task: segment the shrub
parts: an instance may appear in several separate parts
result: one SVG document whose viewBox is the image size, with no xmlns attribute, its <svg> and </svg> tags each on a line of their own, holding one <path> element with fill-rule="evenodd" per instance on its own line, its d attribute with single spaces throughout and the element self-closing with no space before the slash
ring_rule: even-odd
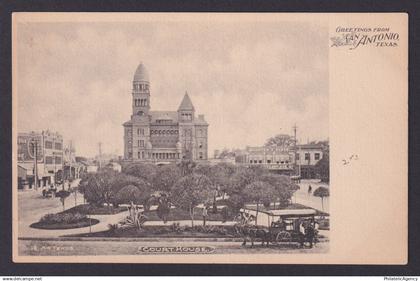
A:
<svg viewBox="0 0 420 281">
<path fill-rule="evenodd" d="M 147 216 L 144 215 L 144 214 L 133 207 L 132 208 L 134 209 L 130 209 L 130 215 L 118 223 L 123 227 L 126 228 L 134 228 L 138 230 L 139 231 L 143 229 L 143 225 L 147 220 Z"/>
<path fill-rule="evenodd" d="M 178 232 L 176 233 L 182 232 L 182 230 L 179 222 L 176 222 L 175 224 L 175 222 L 170 226 L 171 232 Z"/>
<path fill-rule="evenodd" d="M 115 233 L 119 228 L 119 224 L 108 224 L 108 227 L 109 231 Z"/>
</svg>

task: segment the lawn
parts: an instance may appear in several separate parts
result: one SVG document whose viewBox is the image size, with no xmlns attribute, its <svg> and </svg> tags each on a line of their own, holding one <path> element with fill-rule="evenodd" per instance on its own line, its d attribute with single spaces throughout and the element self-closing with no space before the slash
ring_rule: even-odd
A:
<svg viewBox="0 0 420 281">
<path fill-rule="evenodd" d="M 238 236 L 233 226 L 207 226 L 197 225 L 193 227 L 189 226 L 181 226 L 174 224 L 170 225 L 160 226 L 144 226 L 140 231 L 135 228 L 122 228 L 112 229 L 105 231 L 92 233 L 88 233 L 75 235 L 69 235 L 69 237 L 178 237 L 182 238 L 199 237 L 213 238 L 224 237 L 236 237 Z"/>
</svg>

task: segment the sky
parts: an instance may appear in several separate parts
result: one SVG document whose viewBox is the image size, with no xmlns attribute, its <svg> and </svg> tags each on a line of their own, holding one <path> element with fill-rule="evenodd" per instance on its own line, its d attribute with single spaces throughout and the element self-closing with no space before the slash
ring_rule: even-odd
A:
<svg viewBox="0 0 420 281">
<path fill-rule="evenodd" d="M 149 73 L 151 88 L 151 110 L 177 110 L 183 96 L 187 90 L 198 114 L 204 114 L 209 126 L 208 140 L 209 155 L 213 155 L 214 149 L 239 148 L 263 145 L 268 138 L 277 134 L 292 134 L 292 125 L 298 125 L 298 139 L 302 144 L 308 141 L 328 139 L 328 98 L 328 28 L 319 23 L 282 21 L 274 22 L 209 22 L 198 18 L 196 22 L 41 22 L 19 23 L 17 35 L 17 126 L 19 132 L 50 130 L 63 135 L 65 143 L 72 140 L 77 155 L 90 157 L 98 154 L 98 143 L 102 142 L 102 152 L 123 155 L 123 123 L 131 118 L 131 94 L 133 75 L 139 63 L 143 62 Z"/>
</svg>

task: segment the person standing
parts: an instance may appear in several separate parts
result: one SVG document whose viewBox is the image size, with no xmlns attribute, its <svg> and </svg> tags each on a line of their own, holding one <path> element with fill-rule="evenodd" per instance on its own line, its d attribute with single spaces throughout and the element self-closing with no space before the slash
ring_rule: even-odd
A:
<svg viewBox="0 0 420 281">
<path fill-rule="evenodd" d="M 304 246 L 306 231 L 305 227 L 305 223 L 304 221 L 300 221 L 299 226 L 299 237 L 300 247 L 303 247 Z"/>
<path fill-rule="evenodd" d="M 305 231 L 306 240 L 310 243 L 310 248 L 314 247 L 313 246 L 315 234 L 314 227 L 313 228 L 312 224 L 308 223 L 306 226 Z"/>
</svg>

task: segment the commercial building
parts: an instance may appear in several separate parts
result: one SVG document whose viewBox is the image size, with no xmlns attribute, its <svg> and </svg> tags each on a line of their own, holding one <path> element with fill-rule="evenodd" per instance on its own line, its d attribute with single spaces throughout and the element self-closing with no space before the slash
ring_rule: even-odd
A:
<svg viewBox="0 0 420 281">
<path fill-rule="evenodd" d="M 292 148 L 293 151 L 296 152 L 296 163 L 297 165 L 308 166 L 312 166 L 316 165 L 317 162 L 322 159 L 323 155 L 324 148 L 322 145 L 314 144 L 303 144 L 301 145 L 297 145 L 296 148 Z"/>
<path fill-rule="evenodd" d="M 18 188 L 34 188 L 37 183 L 37 187 L 42 187 L 54 182 L 57 174 L 63 173 L 63 139 L 60 134 L 51 132 L 47 130 L 47 131 L 38 132 L 20 133 L 18 135 L 18 151 L 17 155 L 18 165 Z"/>
<path fill-rule="evenodd" d="M 320 144 L 302 144 L 304 145 L 288 146 L 275 146 L 249 147 L 237 154 L 235 160 L 237 165 L 256 166 L 260 165 L 276 173 L 299 176 L 301 178 L 316 178 L 318 177 L 315 165 L 323 158 L 325 147 Z"/>
<path fill-rule="evenodd" d="M 325 146 L 318 144 L 301 144 L 303 145 L 298 145 L 291 150 L 296 154 L 296 164 L 300 170 L 299 175 L 300 173 L 301 178 L 318 178 L 317 172 L 314 166 L 323 158 Z"/>
<path fill-rule="evenodd" d="M 151 111 L 150 98 L 151 90 L 148 73 L 144 65 L 140 64 L 136 70 L 133 81 L 132 98 L 132 114 L 130 120 L 124 123 L 124 161 L 134 161 L 159 163 L 176 162 L 184 159 L 197 161 L 208 160 L 208 124 L 205 120 L 203 115 L 196 116 L 196 111 L 189 96 L 186 92 L 177 111 Z"/>
<path fill-rule="evenodd" d="M 260 165 L 267 168 L 272 171 L 277 173 L 286 174 L 293 174 L 295 163 L 294 153 L 280 146 L 264 146 L 260 147 L 248 147 L 236 156 L 236 163 L 241 165 L 252 166 L 256 166 Z"/>
</svg>

